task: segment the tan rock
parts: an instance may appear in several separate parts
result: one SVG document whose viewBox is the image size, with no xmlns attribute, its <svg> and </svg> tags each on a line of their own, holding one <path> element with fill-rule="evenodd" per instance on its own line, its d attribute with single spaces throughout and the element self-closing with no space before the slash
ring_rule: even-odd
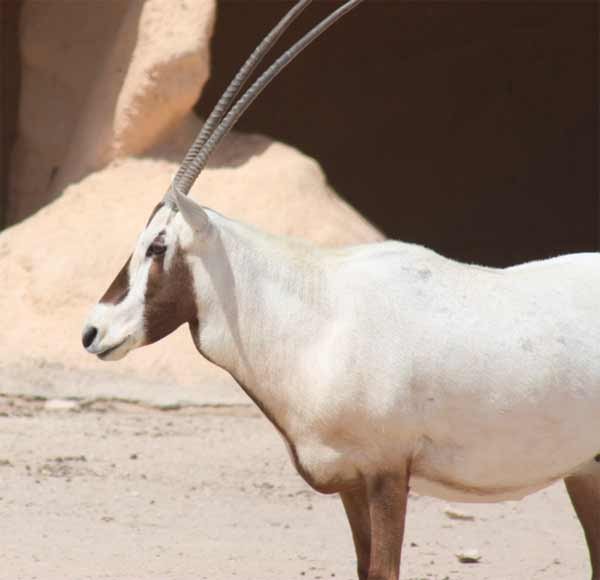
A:
<svg viewBox="0 0 600 580">
<path fill-rule="evenodd" d="M 10 183 L 9 221 L 17 221 L 39 208 L 66 186 L 118 157 L 141 153 L 156 143 L 165 131 L 177 124 L 192 109 L 209 75 L 209 45 L 216 9 L 215 0 L 117 0 L 106 2 L 95 0 L 80 0 L 76 2 L 24 0 L 20 42 L 22 65 L 21 101 L 19 105 L 18 137 L 14 152 Z"/>
</svg>

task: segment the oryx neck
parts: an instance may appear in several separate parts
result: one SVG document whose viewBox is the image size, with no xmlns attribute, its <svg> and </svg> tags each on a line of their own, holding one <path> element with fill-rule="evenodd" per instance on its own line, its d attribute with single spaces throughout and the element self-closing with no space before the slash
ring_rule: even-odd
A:
<svg viewBox="0 0 600 580">
<path fill-rule="evenodd" d="M 211 221 L 215 227 L 215 235 L 218 239 L 217 244 L 226 255 L 232 266 L 232 274 L 238 279 L 245 279 L 249 291 L 269 288 L 280 291 L 281 296 L 295 296 L 308 303 L 313 302 L 315 307 L 320 307 L 321 292 L 324 281 L 323 261 L 325 252 L 313 244 L 302 240 L 272 235 L 246 224 L 232 220 L 209 210 Z"/>
<path fill-rule="evenodd" d="M 289 376 L 294 376 L 294 369 L 305 363 L 299 355 L 321 334 L 330 314 L 328 283 L 322 264 L 323 252 L 314 246 L 293 240 L 266 235 L 248 226 L 229 220 L 211 212 L 210 217 L 214 227 L 209 250 L 200 257 L 194 270 L 198 300 L 199 324 L 193 331 L 196 346 L 207 358 L 226 370 L 251 393 L 252 397 L 266 405 L 277 405 L 276 401 L 289 397 L 297 386 L 290 383 Z"/>
</svg>

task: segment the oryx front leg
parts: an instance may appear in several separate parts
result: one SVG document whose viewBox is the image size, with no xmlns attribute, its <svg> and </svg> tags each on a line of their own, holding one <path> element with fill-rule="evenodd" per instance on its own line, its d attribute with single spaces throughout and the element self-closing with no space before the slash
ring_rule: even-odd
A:
<svg viewBox="0 0 600 580">
<path fill-rule="evenodd" d="M 573 505 L 584 531 L 589 551 L 592 570 L 592 580 L 600 580 L 600 475 L 596 473 L 584 473 L 565 478 L 565 484 Z"/>
<path fill-rule="evenodd" d="M 371 550 L 371 531 L 369 505 L 366 489 L 364 485 L 350 491 L 345 491 L 340 494 L 342 499 L 347 516 L 350 524 L 357 557 L 357 567 L 359 580 L 368 580 Z"/>
<path fill-rule="evenodd" d="M 400 474 L 381 474 L 368 479 L 366 488 L 370 522 L 370 547 L 369 570 L 366 580 L 398 580 L 408 494 L 408 475 L 405 471 Z"/>
</svg>

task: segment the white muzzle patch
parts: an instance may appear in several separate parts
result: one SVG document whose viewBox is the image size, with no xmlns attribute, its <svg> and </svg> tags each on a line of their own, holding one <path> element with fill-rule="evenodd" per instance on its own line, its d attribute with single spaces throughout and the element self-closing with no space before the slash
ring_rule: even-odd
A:
<svg viewBox="0 0 600 580">
<path fill-rule="evenodd" d="M 142 345 L 145 339 L 144 322 L 145 297 L 150 267 L 150 263 L 146 262 L 141 264 L 136 274 L 134 283 L 130 288 L 125 298 L 117 304 L 99 302 L 93 309 L 85 325 L 83 337 L 84 346 L 89 353 L 97 355 L 101 360 L 112 361 L 122 359 L 133 349 Z"/>
</svg>

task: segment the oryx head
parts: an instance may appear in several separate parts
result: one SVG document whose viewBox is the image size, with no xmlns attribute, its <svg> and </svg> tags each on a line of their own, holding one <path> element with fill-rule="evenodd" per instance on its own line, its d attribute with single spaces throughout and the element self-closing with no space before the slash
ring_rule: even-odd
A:
<svg viewBox="0 0 600 580">
<path fill-rule="evenodd" d="M 189 263 L 192 256 L 199 253 L 211 234 L 212 225 L 206 210 L 186 196 L 195 180 L 205 166 L 210 154 L 243 113 L 270 81 L 306 47 L 331 25 L 363 0 L 350 0 L 322 21 L 275 61 L 232 106 L 233 100 L 254 69 L 294 19 L 310 4 L 312 0 L 300 0 L 265 38 L 242 67 L 215 107 L 186 156 L 161 203 L 155 207 L 128 260 L 92 312 L 84 328 L 82 341 L 85 348 L 103 360 L 116 360 L 125 356 L 130 350 L 159 340 L 186 322 L 193 323 L 199 315 L 192 274 Z"/>
<path fill-rule="evenodd" d="M 157 205 L 151 215 L 146 227 L 140 235 L 130 257 L 91 313 L 83 332 L 83 345 L 90 353 L 98 355 L 102 360 L 118 360 L 134 348 L 155 342 L 173 331 L 182 324 L 194 322 L 197 317 L 197 307 L 190 268 L 188 264 L 188 256 L 195 254 L 210 230 L 210 223 L 204 209 L 183 195 L 177 194 L 183 199 L 177 204 L 166 200 Z"/>
</svg>

